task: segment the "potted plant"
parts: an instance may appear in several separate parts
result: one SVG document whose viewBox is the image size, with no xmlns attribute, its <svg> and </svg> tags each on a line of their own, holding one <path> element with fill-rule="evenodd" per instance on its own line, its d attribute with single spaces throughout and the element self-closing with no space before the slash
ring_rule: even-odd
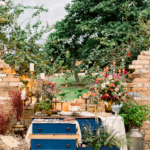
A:
<svg viewBox="0 0 150 150">
<path fill-rule="evenodd" d="M 92 129 L 93 128 L 89 125 L 84 125 L 82 132 L 83 133 L 82 140 L 83 142 L 81 146 L 79 146 L 78 150 L 120 150 L 120 147 L 122 147 L 126 145 L 127 143 L 125 138 L 121 137 L 117 137 L 116 134 L 119 132 L 115 132 L 112 128 L 110 129 L 106 126 L 101 125 L 96 131 Z"/>
<path fill-rule="evenodd" d="M 120 111 L 120 117 L 121 115 L 123 119 L 125 124 L 128 128 L 128 137 L 132 139 L 134 142 L 135 146 L 139 147 L 143 146 L 142 150 L 143 148 L 144 150 L 144 135 L 141 133 L 140 128 L 142 125 L 144 121 L 150 121 L 149 114 L 150 114 L 150 110 L 149 109 L 146 105 L 138 104 L 133 100 L 130 100 L 123 104 L 123 106 Z"/>
<path fill-rule="evenodd" d="M 41 110 L 43 115 L 44 114 L 48 114 L 49 111 L 51 107 L 52 106 L 48 105 L 50 104 L 45 101 L 41 101 L 38 105 L 38 106 Z"/>
</svg>

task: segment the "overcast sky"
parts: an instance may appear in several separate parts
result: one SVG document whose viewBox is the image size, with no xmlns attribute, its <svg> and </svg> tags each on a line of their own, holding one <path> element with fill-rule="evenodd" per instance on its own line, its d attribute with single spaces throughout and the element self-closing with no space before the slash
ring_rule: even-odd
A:
<svg viewBox="0 0 150 150">
<path fill-rule="evenodd" d="M 23 4 L 26 6 L 29 6 L 44 5 L 44 8 L 48 9 L 50 11 L 46 13 L 47 12 L 42 13 L 41 16 L 40 20 L 44 23 L 45 25 L 47 20 L 50 25 L 52 25 L 56 23 L 56 22 L 61 20 L 67 13 L 64 8 L 67 5 L 65 4 L 71 3 L 71 0 L 23 0 Z M 31 16 L 34 11 L 30 10 L 26 10 L 24 14 L 21 15 L 18 21 L 18 24 L 20 24 L 27 18 L 31 17 Z M 14 3 L 20 3 L 22 0 L 14 0 Z M 27 21 L 21 25 L 24 27 L 26 25 Z M 36 21 L 34 20 L 33 19 L 31 23 L 33 23 Z M 46 35 L 43 37 L 46 38 Z"/>
</svg>

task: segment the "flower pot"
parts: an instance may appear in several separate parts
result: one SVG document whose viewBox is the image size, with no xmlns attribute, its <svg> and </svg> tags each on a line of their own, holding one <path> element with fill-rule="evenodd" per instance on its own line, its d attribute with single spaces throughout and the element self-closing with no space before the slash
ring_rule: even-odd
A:
<svg viewBox="0 0 150 150">
<path fill-rule="evenodd" d="M 42 112 L 42 114 L 47 114 L 45 110 L 44 109 L 40 112 Z"/>
<path fill-rule="evenodd" d="M 114 146 L 112 147 L 102 146 L 102 148 L 101 146 L 99 150 L 120 150 L 120 149 Z M 80 146 L 79 145 L 78 150 L 93 150 L 93 147 L 91 147 L 87 146 L 83 148 L 84 147 Z"/>
<path fill-rule="evenodd" d="M 108 108 L 106 104 L 105 106 L 105 112 L 109 112 L 110 113 L 111 112 L 112 114 L 112 110 L 111 106 L 113 105 L 113 101 L 112 98 L 109 102 L 108 100 Z"/>
<path fill-rule="evenodd" d="M 128 138 L 129 138 L 133 141 L 131 146 L 128 147 L 128 150 L 144 150 L 145 148 L 144 143 L 146 142 L 144 141 L 145 135 L 142 134 L 140 130 L 140 127 L 130 127 L 129 130 L 128 135 L 127 133 Z"/>
</svg>

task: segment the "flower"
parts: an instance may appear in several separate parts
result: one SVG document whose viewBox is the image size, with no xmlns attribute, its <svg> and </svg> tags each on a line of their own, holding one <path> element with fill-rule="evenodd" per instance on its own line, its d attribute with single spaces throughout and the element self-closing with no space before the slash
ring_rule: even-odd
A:
<svg viewBox="0 0 150 150">
<path fill-rule="evenodd" d="M 119 88 L 115 88 L 115 91 L 118 92 L 119 92 Z"/>
<path fill-rule="evenodd" d="M 105 83 L 108 85 L 111 83 L 108 81 Z"/>
<path fill-rule="evenodd" d="M 85 148 L 87 146 L 84 144 L 82 144 L 82 148 Z"/>
<path fill-rule="evenodd" d="M 96 93 L 94 91 L 93 96 L 96 97 Z"/>
<path fill-rule="evenodd" d="M 126 74 L 129 72 L 125 71 L 122 73 Z"/>
<path fill-rule="evenodd" d="M 130 57 L 130 53 L 128 52 L 127 51 L 127 56 Z"/>
<path fill-rule="evenodd" d="M 101 98 L 105 100 L 107 97 L 107 95 L 105 94 L 102 96 L 103 97 Z"/>
<path fill-rule="evenodd" d="M 105 101 L 104 103 L 108 108 L 108 102 Z"/>
</svg>

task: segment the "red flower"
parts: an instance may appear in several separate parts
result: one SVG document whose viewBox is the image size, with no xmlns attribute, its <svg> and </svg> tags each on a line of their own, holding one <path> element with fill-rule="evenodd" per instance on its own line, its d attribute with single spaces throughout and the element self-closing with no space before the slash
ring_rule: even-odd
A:
<svg viewBox="0 0 150 150">
<path fill-rule="evenodd" d="M 130 57 L 130 53 L 128 52 L 127 51 L 127 56 Z"/>
<path fill-rule="evenodd" d="M 103 95 L 102 98 L 103 99 L 105 100 L 107 97 L 107 95 Z"/>
<path fill-rule="evenodd" d="M 105 77 L 108 77 L 107 73 L 106 75 L 105 73 Z"/>
<path fill-rule="evenodd" d="M 124 70 L 124 74 L 127 74 L 129 72 L 125 71 Z"/>
</svg>

